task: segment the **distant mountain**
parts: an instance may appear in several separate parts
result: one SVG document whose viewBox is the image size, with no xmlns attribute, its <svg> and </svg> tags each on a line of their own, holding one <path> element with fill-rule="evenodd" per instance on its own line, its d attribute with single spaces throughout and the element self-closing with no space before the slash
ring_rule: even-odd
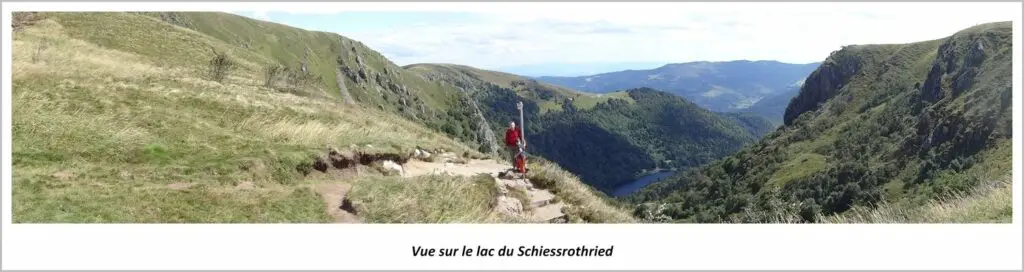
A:
<svg viewBox="0 0 1024 272">
<path fill-rule="evenodd" d="M 408 71 L 415 72 L 433 81 L 442 82 L 463 88 L 477 106 L 482 117 L 491 123 L 491 130 L 500 137 L 508 121 L 519 119 L 515 103 L 523 100 L 526 123 L 526 137 L 532 153 L 554 162 L 580 177 L 588 184 L 607 193 L 629 181 L 644 170 L 694 167 L 728 155 L 751 143 L 773 130 L 773 125 L 763 117 L 742 113 L 718 113 L 709 111 L 679 96 L 647 88 L 630 89 L 620 92 L 601 94 L 584 93 L 547 84 L 511 74 L 477 69 L 469 66 L 446 64 L 414 64 L 403 67 Z"/>
<path fill-rule="evenodd" d="M 765 118 L 778 125 L 782 123 L 785 110 L 791 99 L 797 96 L 804 81 L 801 81 L 794 84 L 778 93 L 764 98 L 755 103 L 747 109 L 741 110 L 741 112 L 751 113 Z"/>
<path fill-rule="evenodd" d="M 495 69 L 501 71 L 530 77 L 551 76 L 567 77 L 582 76 L 603 73 L 635 69 L 651 69 L 665 65 L 665 62 L 609 62 L 607 63 L 547 63 L 523 65 L 506 67 Z"/>
<path fill-rule="evenodd" d="M 695 62 L 664 65 L 658 68 L 649 70 L 631 70 L 576 77 L 560 77 L 546 76 L 536 78 L 541 81 L 583 91 L 602 93 L 634 88 L 648 87 L 679 95 L 705 108 L 715 111 L 740 111 L 751 107 L 763 99 L 775 96 L 792 90 L 794 83 L 804 80 L 820 63 L 800 64 L 791 64 L 774 61 L 730 61 L 728 62 Z M 782 111 L 766 113 L 765 117 L 771 118 Z M 787 100 L 782 97 L 777 100 Z"/>
</svg>

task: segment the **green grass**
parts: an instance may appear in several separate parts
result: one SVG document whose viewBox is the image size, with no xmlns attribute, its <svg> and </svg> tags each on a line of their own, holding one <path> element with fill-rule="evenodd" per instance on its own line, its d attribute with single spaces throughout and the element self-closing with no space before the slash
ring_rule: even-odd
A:
<svg viewBox="0 0 1024 272">
<path fill-rule="evenodd" d="M 831 148 L 840 134 L 839 129 L 830 129 L 824 133 L 816 136 L 806 141 L 800 141 L 790 144 L 787 148 L 788 154 L 799 154 L 820 152 Z M 837 127 L 842 127 L 842 125 L 838 125 Z"/>
<path fill-rule="evenodd" d="M 629 95 L 626 91 L 619 91 L 621 92 L 616 92 L 597 95 L 595 94 L 587 94 L 578 96 L 574 98 L 573 104 L 576 108 L 581 110 L 590 109 L 597 105 L 598 103 L 605 102 L 611 99 L 620 99 L 626 101 L 630 103 L 634 103 L 633 99 Z"/>
<path fill-rule="evenodd" d="M 562 111 L 563 110 L 562 105 L 556 102 L 550 101 L 545 101 L 539 104 L 540 108 L 540 114 L 545 114 L 545 113 Z"/>
<path fill-rule="evenodd" d="M 259 73 L 248 74 L 239 69 L 225 84 L 208 81 L 200 75 L 201 65 L 186 59 L 201 59 L 202 55 L 185 57 L 196 42 L 227 46 L 210 37 L 141 17 L 129 22 L 153 22 L 127 26 L 115 20 L 94 25 L 74 15 L 58 14 L 63 25 L 50 18 L 15 33 L 13 46 L 12 119 L 15 222 L 321 222 L 327 219 L 320 198 L 307 190 L 310 183 L 294 168 L 330 146 L 348 150 L 353 145 L 364 152 L 405 154 L 417 146 L 477 153 L 464 145 L 402 118 L 372 109 L 342 106 L 334 101 L 312 99 L 259 87 Z M 105 35 L 141 42 L 135 45 L 94 43 Z M 233 185 L 244 181 L 255 183 L 255 191 L 236 191 Z M 168 188 L 174 184 L 195 184 L 184 191 Z M 136 15 L 117 13 L 113 20 Z M 65 172 L 75 173 L 72 177 L 54 178 Z M 100 33 L 88 34 L 89 28 Z M 157 44 L 157 39 L 171 39 Z M 89 18 L 106 18 L 92 14 Z"/>
<path fill-rule="evenodd" d="M 810 153 L 804 153 L 798 155 L 781 165 L 778 170 L 774 172 L 768 183 L 777 187 L 782 187 L 788 182 L 802 178 L 805 178 L 826 168 L 826 157 L 818 154 Z"/>
<path fill-rule="evenodd" d="M 69 181 L 43 175 L 27 176 L 16 175 L 15 191 L 13 201 L 14 222 L 19 223 L 220 223 L 314 223 L 329 222 L 320 197 L 308 187 L 240 189 L 202 183 L 183 189 L 171 189 L 170 187 L 113 180 L 108 177 L 75 177 L 72 185 Z"/>
</svg>

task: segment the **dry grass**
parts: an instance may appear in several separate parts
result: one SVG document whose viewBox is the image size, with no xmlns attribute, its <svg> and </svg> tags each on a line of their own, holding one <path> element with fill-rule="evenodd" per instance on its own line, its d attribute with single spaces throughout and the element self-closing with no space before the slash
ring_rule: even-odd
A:
<svg viewBox="0 0 1024 272">
<path fill-rule="evenodd" d="M 1012 223 L 1012 186 L 1011 179 L 1007 178 L 1001 181 L 984 184 L 972 191 L 967 193 L 953 194 L 920 207 L 904 208 L 897 204 L 882 204 L 876 209 L 858 207 L 839 215 L 826 217 L 819 219 L 825 223 Z"/>
<path fill-rule="evenodd" d="M 490 176 L 472 177 L 430 175 L 407 179 L 388 177 L 376 177 L 362 179 L 355 183 L 349 195 L 359 215 L 366 223 L 496 223 L 507 222 L 505 218 L 493 210 L 498 192 L 493 180 Z"/>
<path fill-rule="evenodd" d="M 599 193 L 582 182 L 574 175 L 549 162 L 531 162 L 529 168 L 529 179 L 536 187 L 550 190 L 560 201 L 564 201 L 569 207 L 565 212 L 573 222 L 603 223 L 637 223 L 636 219 L 626 210 L 612 205 L 598 196 Z"/>
<path fill-rule="evenodd" d="M 235 70 L 222 84 L 203 78 L 203 66 L 176 66 L 154 61 L 154 57 L 111 49 L 71 37 L 56 21 L 45 19 L 17 31 L 13 38 L 12 105 L 14 222 L 329 222 L 320 198 L 308 188 L 312 185 L 294 167 L 331 145 L 345 150 L 354 145 L 362 151 L 406 153 L 416 146 L 473 152 L 468 147 L 404 119 L 372 109 L 347 107 L 335 101 L 313 99 L 275 91 L 261 86 L 261 74 Z M 234 190 L 234 185 L 246 182 L 254 184 L 255 190 Z M 196 184 L 185 189 L 172 189 L 169 184 Z M 240 60 L 244 67 L 259 60 Z M 201 35 L 193 32 L 183 36 Z"/>
</svg>

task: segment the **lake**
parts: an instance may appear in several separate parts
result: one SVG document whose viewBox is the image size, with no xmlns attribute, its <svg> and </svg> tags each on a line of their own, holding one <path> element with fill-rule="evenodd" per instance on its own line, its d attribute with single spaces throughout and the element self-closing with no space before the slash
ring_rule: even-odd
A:
<svg viewBox="0 0 1024 272">
<path fill-rule="evenodd" d="M 612 192 L 611 196 L 615 197 L 619 197 L 626 196 L 635 192 L 650 184 L 661 180 L 674 174 L 676 172 L 668 171 L 664 171 L 646 175 L 639 178 L 617 188 Z"/>
</svg>

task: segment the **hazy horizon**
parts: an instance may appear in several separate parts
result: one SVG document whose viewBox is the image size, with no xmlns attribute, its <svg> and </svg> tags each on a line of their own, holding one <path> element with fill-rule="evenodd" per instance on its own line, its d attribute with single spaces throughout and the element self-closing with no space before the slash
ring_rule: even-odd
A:
<svg viewBox="0 0 1024 272">
<path fill-rule="evenodd" d="M 454 63 L 486 69 L 509 71 L 533 66 L 555 71 L 567 68 L 543 67 L 584 63 L 641 68 L 649 65 L 700 61 L 769 60 L 799 64 L 819 62 L 841 46 L 855 44 L 908 43 L 942 38 L 974 25 L 1014 19 L 1017 11 L 1004 9 L 996 3 L 743 3 L 574 3 L 454 3 L 406 3 L 399 6 L 382 3 L 347 3 L 343 10 L 292 10 L 284 12 L 240 11 L 236 14 L 305 29 L 337 33 L 362 42 L 400 65 L 419 63 Z M 542 71 L 527 71 L 531 77 Z M 580 73 L 611 72 L 594 70 Z"/>
</svg>

